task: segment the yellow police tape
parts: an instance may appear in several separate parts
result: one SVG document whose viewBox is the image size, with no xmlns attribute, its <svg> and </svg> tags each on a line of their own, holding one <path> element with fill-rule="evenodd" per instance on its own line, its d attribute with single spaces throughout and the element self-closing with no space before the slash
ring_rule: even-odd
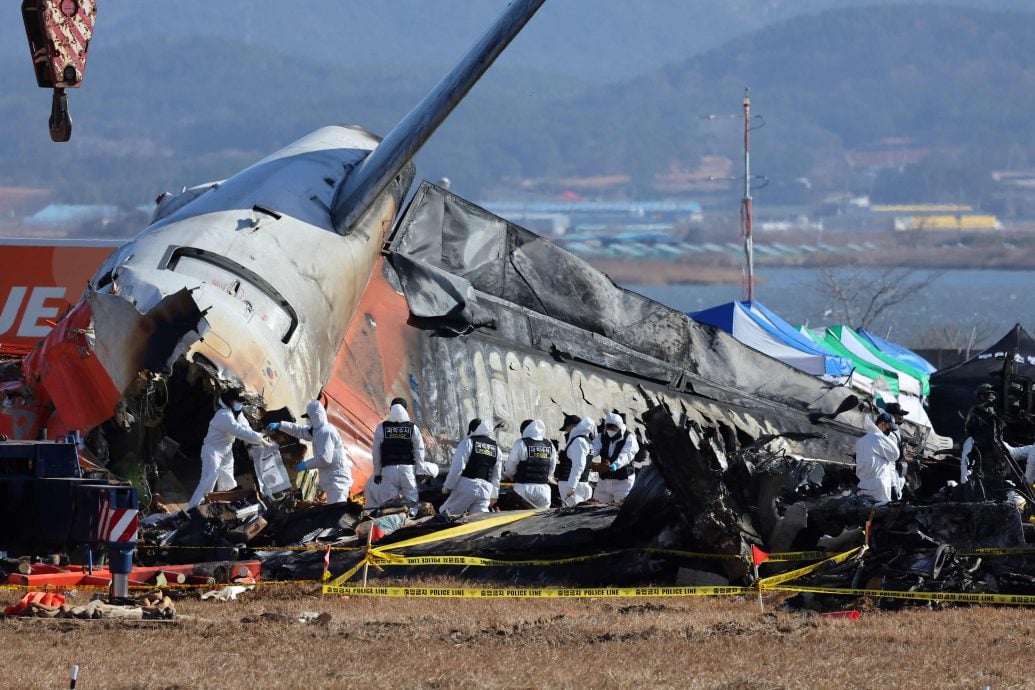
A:
<svg viewBox="0 0 1035 690">
<path fill-rule="evenodd" d="M 438 555 L 404 556 L 388 553 L 379 548 L 372 548 L 358 564 L 336 578 L 331 584 L 337 586 L 347 581 L 365 565 L 373 567 L 378 570 L 383 570 L 383 566 L 426 566 L 430 565 L 453 566 L 498 567 L 555 566 L 580 563 L 642 550 L 634 549 L 626 549 L 580 556 L 552 559 L 504 560 L 462 555 Z M 685 552 L 663 549 L 645 549 L 649 552 L 697 558 L 703 555 L 695 552 Z M 705 556 L 720 556 L 724 559 L 732 557 L 725 554 L 703 554 Z M 823 552 L 817 552 L 823 556 L 828 555 Z M 788 554 L 798 558 L 799 554 Z M 797 552 L 802 555 L 807 552 Z"/>
<path fill-rule="evenodd" d="M 1035 554 L 1035 547 L 988 547 L 982 548 L 963 550 L 958 550 L 957 554 L 961 556 L 998 556 L 1021 555 L 1030 555 Z"/>
<path fill-rule="evenodd" d="M 628 549 L 628 551 L 639 551 L 707 560 L 744 560 L 747 558 L 740 554 L 720 554 L 697 552 L 655 547 L 649 547 L 644 549 Z M 830 555 L 829 551 L 807 551 L 772 553 L 767 556 L 765 563 L 808 561 L 827 559 Z"/>
<path fill-rule="evenodd" d="M 450 598 L 571 598 L 594 597 L 612 598 L 631 597 L 673 597 L 737 595 L 754 594 L 757 590 L 750 587 L 632 587 L 578 588 L 547 587 L 543 588 L 483 588 L 381 587 L 344 586 L 329 584 L 323 586 L 323 593 L 356 596 Z"/>
<path fill-rule="evenodd" d="M 433 555 L 405 556 L 388 553 L 379 548 L 371 548 L 364 563 L 380 568 L 385 565 L 394 566 L 424 566 L 431 565 L 454 566 L 499 567 L 553 566 L 579 563 L 631 553 L 644 552 L 692 558 L 708 558 L 716 560 L 742 560 L 742 557 L 734 554 L 708 554 L 670 549 L 656 549 L 652 548 L 640 549 L 631 548 L 578 556 L 549 559 L 534 559 L 506 560 L 464 555 Z M 776 560 L 787 561 L 823 559 L 829 556 L 829 552 L 789 552 Z"/>
<path fill-rule="evenodd" d="M 841 553 L 822 561 L 801 568 L 758 580 L 757 584 L 759 589 L 765 590 L 773 588 L 780 584 L 801 578 L 827 565 L 839 564 L 859 554 L 864 547 L 858 547 L 849 551 Z"/>
<path fill-rule="evenodd" d="M 862 546 L 805 567 L 761 580 L 752 587 L 682 587 L 592 588 L 478 589 L 444 588 L 433 590 L 442 593 L 424 594 L 434 588 L 382 587 L 357 587 L 343 585 L 364 566 L 372 566 L 379 570 L 385 565 L 454 565 L 487 566 L 546 565 L 580 562 L 622 552 L 609 552 L 587 556 L 548 560 L 506 561 L 468 556 L 422 556 L 410 557 L 384 553 L 378 549 L 371 549 L 359 563 L 323 587 L 323 594 L 350 594 L 372 596 L 495 597 L 512 597 L 641 596 L 674 596 L 733 595 L 772 589 L 783 583 L 805 576 L 827 565 L 842 563 L 860 553 Z M 643 594 L 646 590 L 658 594 Z M 513 592 L 513 594 L 498 594 L 498 592 Z M 568 592 L 591 592 L 578 594 Z"/>
<path fill-rule="evenodd" d="M 434 532 L 402 541 L 380 546 L 380 550 L 384 550 L 405 548 L 470 534 L 522 520 L 544 511 L 533 510 L 525 511 L 510 511 L 488 518 L 473 521 L 447 529 Z"/>
<path fill-rule="evenodd" d="M 212 550 L 225 551 L 231 549 L 254 552 L 325 552 L 329 550 L 333 552 L 356 552 L 366 550 L 363 546 L 337 546 L 315 543 L 302 546 L 201 546 L 137 544 L 137 550 L 155 551 L 185 549 L 196 550 Z M 578 557 L 581 561 L 601 558 L 621 553 L 642 552 L 706 560 L 742 560 L 746 557 L 739 554 L 708 553 L 656 547 L 642 547 L 625 549 Z M 771 553 L 766 559 L 766 563 L 811 561 L 824 559 L 830 556 L 830 551 L 806 551 Z M 524 561 L 498 561 L 498 565 L 538 565 L 555 563 L 556 561 Z M 383 550 L 398 548 L 398 544 L 388 544 L 378 548 Z M 983 549 L 981 554 L 973 555 L 986 555 Z M 1029 551 L 1035 554 L 1035 548 Z M 571 559 L 560 559 L 567 562 Z M 1014 551 L 999 549 L 998 551 Z"/>
<path fill-rule="evenodd" d="M 772 587 L 769 591 L 796 592 L 887 598 L 964 603 L 987 604 L 1027 605 L 1035 605 L 1035 595 L 984 594 L 970 593 L 901 591 L 814 587 L 790 585 Z"/>
</svg>

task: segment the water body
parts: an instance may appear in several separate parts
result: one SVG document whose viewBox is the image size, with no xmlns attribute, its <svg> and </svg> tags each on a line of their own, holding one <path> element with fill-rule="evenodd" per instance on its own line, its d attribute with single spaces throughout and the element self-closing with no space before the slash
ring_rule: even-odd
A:
<svg viewBox="0 0 1035 690">
<path fill-rule="evenodd" d="M 941 271 L 916 271 L 914 278 L 934 275 L 933 282 L 906 301 L 890 308 L 873 323 L 873 332 L 912 347 L 928 346 L 941 329 L 951 329 L 970 334 L 976 327 L 977 347 L 992 344 L 1017 322 L 1031 332 L 1035 332 L 1035 271 L 956 269 Z M 763 268 L 758 274 L 764 282 L 756 287 L 756 299 L 794 324 L 808 324 L 811 328 L 838 323 L 838 311 L 822 288 L 823 271 L 806 268 Z M 741 287 L 737 285 L 685 285 L 647 286 L 625 285 L 630 289 L 684 312 L 696 311 L 741 298 Z"/>
</svg>

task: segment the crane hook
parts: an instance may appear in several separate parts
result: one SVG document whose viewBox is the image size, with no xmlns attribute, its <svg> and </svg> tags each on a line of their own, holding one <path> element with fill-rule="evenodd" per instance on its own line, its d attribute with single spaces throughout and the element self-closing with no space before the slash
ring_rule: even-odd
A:
<svg viewBox="0 0 1035 690">
<path fill-rule="evenodd" d="M 52 108 L 49 120 L 49 126 L 51 139 L 55 142 L 66 142 L 70 140 L 72 129 L 72 120 L 69 113 L 67 103 L 67 97 L 64 88 L 55 88 L 53 93 L 52 102 Z"/>
</svg>

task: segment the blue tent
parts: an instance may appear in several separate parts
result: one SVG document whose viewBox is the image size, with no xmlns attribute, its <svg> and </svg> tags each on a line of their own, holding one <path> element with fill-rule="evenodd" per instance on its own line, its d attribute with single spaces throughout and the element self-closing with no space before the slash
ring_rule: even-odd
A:
<svg viewBox="0 0 1035 690">
<path fill-rule="evenodd" d="M 835 355 L 822 346 L 809 340 L 783 319 L 756 301 L 728 302 L 709 309 L 687 314 L 694 320 L 714 326 L 725 331 L 744 344 L 806 373 L 840 379 L 851 375 L 853 366 L 848 359 Z"/>
<path fill-rule="evenodd" d="M 889 357 L 904 363 L 924 373 L 931 374 L 937 371 L 936 367 L 916 353 L 898 344 L 883 339 L 861 328 L 856 332 L 867 340 L 876 348 Z"/>
</svg>

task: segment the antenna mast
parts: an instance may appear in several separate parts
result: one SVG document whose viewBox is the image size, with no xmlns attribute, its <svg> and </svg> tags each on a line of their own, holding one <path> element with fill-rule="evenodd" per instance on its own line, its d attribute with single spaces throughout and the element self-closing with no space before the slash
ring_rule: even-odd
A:
<svg viewBox="0 0 1035 690">
<path fill-rule="evenodd" d="M 750 161 L 750 89 L 745 87 L 745 94 L 743 102 L 744 124 L 744 193 L 741 210 L 741 220 L 746 264 L 744 292 L 746 298 L 749 302 L 754 299 L 754 278 L 752 224 L 752 209 Z"/>
</svg>

